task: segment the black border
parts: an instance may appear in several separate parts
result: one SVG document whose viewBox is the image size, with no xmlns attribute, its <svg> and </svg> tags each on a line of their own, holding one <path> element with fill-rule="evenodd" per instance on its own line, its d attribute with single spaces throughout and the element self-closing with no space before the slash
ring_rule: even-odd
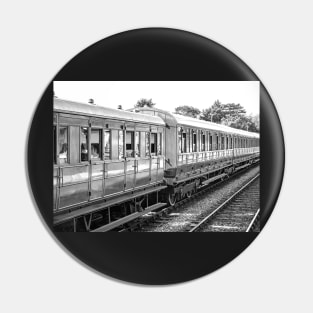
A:
<svg viewBox="0 0 313 313">
<path fill-rule="evenodd" d="M 70 253 L 95 270 L 118 279 L 141 284 L 167 284 L 188 281 L 212 272 L 226 264 L 240 254 L 256 237 L 257 233 L 203 233 L 199 234 L 173 233 L 168 234 L 138 233 L 53 233 L 51 222 L 52 218 L 52 116 L 53 87 L 51 82 L 40 100 L 31 125 L 28 141 L 27 160 L 29 180 L 37 206 L 52 234 L 67 248 Z M 100 41 L 81 52 L 63 67 L 53 80 L 96 81 L 130 80 L 135 81 L 141 80 L 154 81 L 160 80 L 175 81 L 260 81 L 245 63 L 224 47 L 206 38 L 184 31 L 162 28 L 147 28 L 120 33 Z M 278 197 L 284 172 L 285 153 L 282 129 L 275 107 L 262 83 L 260 89 L 261 143 L 261 228 L 263 228 L 271 214 Z"/>
</svg>

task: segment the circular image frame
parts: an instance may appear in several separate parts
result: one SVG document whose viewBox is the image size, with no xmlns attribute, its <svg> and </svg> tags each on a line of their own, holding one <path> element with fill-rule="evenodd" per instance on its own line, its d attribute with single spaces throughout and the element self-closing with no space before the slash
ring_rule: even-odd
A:
<svg viewBox="0 0 313 313">
<path fill-rule="evenodd" d="M 121 280 L 135 283 L 156 285 L 178 283 L 188 281 L 210 273 L 227 264 L 245 250 L 259 233 L 205 233 L 189 235 L 185 233 L 89 233 L 55 232 L 53 228 L 52 170 L 53 158 L 52 148 L 53 136 L 50 125 L 53 125 L 53 81 L 113 81 L 117 80 L 130 81 L 157 81 L 161 80 L 172 81 L 261 81 L 246 64 L 226 48 L 206 38 L 185 31 L 162 28 L 148 28 L 124 32 L 102 40 L 89 47 L 77 55 L 62 68 L 49 85 L 43 95 L 35 112 L 29 134 L 27 159 L 29 180 L 37 206 L 46 223 L 58 241 L 73 255 L 92 268 L 99 272 Z M 263 229 L 273 210 L 279 194 L 284 173 L 285 151 L 282 129 L 275 106 L 263 84 L 260 82 L 260 103 L 261 195 L 261 230 Z"/>
</svg>

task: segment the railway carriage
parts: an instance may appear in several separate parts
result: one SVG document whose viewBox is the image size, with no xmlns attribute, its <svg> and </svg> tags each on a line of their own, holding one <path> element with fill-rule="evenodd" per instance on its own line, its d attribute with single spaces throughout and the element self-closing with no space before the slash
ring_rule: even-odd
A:
<svg viewBox="0 0 313 313">
<path fill-rule="evenodd" d="M 218 179 L 221 179 L 239 169 L 247 166 L 259 160 L 259 134 L 236 129 L 222 125 L 176 114 L 172 114 L 166 111 L 152 108 L 143 108 L 136 111 L 151 116 L 158 116 L 162 118 L 165 123 L 165 165 L 164 178 L 168 186 L 167 193 L 167 199 L 170 204 L 174 205 L 177 199 L 188 197 L 202 185 L 208 184 Z"/>
<path fill-rule="evenodd" d="M 141 114 L 106 108 L 94 105 L 62 100 L 54 97 L 53 129 L 54 139 L 54 164 L 53 195 L 54 225 L 61 230 L 75 230 L 79 229 L 90 230 L 91 225 L 96 219 L 101 219 L 108 223 L 127 215 L 132 214 L 139 210 L 148 209 L 154 209 L 162 205 L 152 197 L 158 196 L 159 191 L 165 188 L 163 181 L 164 167 L 164 134 L 165 122 L 159 117 L 149 116 Z M 116 207 L 123 202 L 123 209 Z M 156 205 L 151 205 L 153 199 Z"/>
</svg>

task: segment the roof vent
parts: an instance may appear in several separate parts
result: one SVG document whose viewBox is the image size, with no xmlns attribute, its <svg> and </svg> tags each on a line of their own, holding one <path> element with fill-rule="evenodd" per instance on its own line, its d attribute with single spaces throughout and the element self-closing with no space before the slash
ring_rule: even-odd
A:
<svg viewBox="0 0 313 313">
<path fill-rule="evenodd" d="M 97 105 L 95 104 L 93 99 L 89 99 L 88 103 L 93 105 Z"/>
</svg>

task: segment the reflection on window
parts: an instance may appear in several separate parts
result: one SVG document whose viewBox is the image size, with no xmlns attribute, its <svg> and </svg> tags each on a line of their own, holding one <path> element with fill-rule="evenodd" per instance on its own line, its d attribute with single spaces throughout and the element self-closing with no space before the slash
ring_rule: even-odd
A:
<svg viewBox="0 0 313 313">
<path fill-rule="evenodd" d="M 182 148 L 181 152 L 184 153 L 188 152 L 187 151 L 187 135 L 186 133 L 182 133 Z"/>
<path fill-rule="evenodd" d="M 81 151 L 81 161 L 88 161 L 88 128 L 84 127 L 81 127 L 80 137 Z"/>
<path fill-rule="evenodd" d="M 189 129 L 187 129 L 186 138 L 186 152 L 189 153 L 190 151 L 190 146 L 189 148 L 190 144 L 190 134 Z"/>
<path fill-rule="evenodd" d="M 150 144 L 151 148 L 150 152 L 151 150 L 151 156 L 155 156 L 157 153 L 157 134 L 155 133 L 151 133 L 151 137 L 150 142 L 151 140 Z"/>
<path fill-rule="evenodd" d="M 101 140 L 102 142 L 101 130 L 97 129 L 91 129 L 91 159 L 100 159 L 101 157 Z"/>
<path fill-rule="evenodd" d="M 111 159 L 111 131 L 104 131 L 104 159 L 107 160 Z"/>
<path fill-rule="evenodd" d="M 124 132 L 121 130 L 119 130 L 118 147 L 118 153 L 119 159 L 122 159 L 124 156 Z"/>
<path fill-rule="evenodd" d="M 126 143 L 125 141 L 126 147 L 126 157 L 134 157 L 134 132 L 132 131 L 126 131 Z"/>
<path fill-rule="evenodd" d="M 201 141 L 201 148 L 202 150 L 200 151 L 205 151 L 205 134 L 206 133 L 202 132 Z"/>
<path fill-rule="evenodd" d="M 140 132 L 135 132 L 135 157 L 140 157 Z"/>
<path fill-rule="evenodd" d="M 197 152 L 197 135 L 195 131 L 193 131 L 192 140 L 192 152 Z"/>
<path fill-rule="evenodd" d="M 145 141 L 146 153 L 145 151 L 146 156 L 150 156 L 150 134 L 151 133 L 147 132 L 145 134 Z"/>
<path fill-rule="evenodd" d="M 221 140 L 221 150 L 224 150 L 225 146 L 224 148 L 224 139 L 225 139 L 222 135 Z"/>
<path fill-rule="evenodd" d="M 157 155 L 161 155 L 162 153 L 162 135 L 163 134 L 159 133 L 157 135 Z"/>
<path fill-rule="evenodd" d="M 59 160 L 60 164 L 68 163 L 68 128 L 66 127 L 60 127 L 59 130 Z"/>
</svg>

